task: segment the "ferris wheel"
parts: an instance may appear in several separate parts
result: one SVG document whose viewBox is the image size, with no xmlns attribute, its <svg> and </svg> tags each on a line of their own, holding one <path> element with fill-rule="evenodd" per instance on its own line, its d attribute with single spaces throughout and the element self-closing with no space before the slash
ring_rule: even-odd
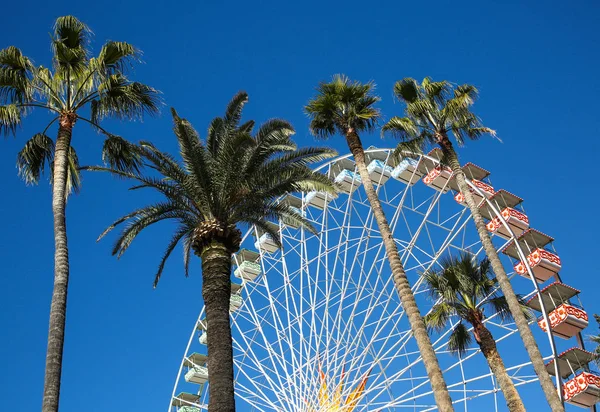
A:
<svg viewBox="0 0 600 412">
<path fill-rule="evenodd" d="M 235 255 L 230 306 L 232 322 L 237 408 L 242 411 L 315 412 L 354 411 L 437 410 L 427 374 L 394 285 L 379 231 L 350 154 L 333 160 L 318 169 L 334 178 L 342 189 L 336 197 L 315 192 L 289 195 L 282 199 L 305 215 L 319 232 L 315 235 L 288 222 L 271 222 L 281 237 L 282 250 L 268 235 L 253 228 L 245 234 L 240 252 Z M 580 331 L 587 326 L 588 316 L 577 302 L 579 291 L 564 283 L 559 274 L 562 262 L 552 247 L 552 238 L 531 227 L 517 195 L 492 187 L 487 170 L 470 163 L 462 167 L 489 223 L 487 227 L 510 275 L 516 292 L 526 296 L 527 303 L 540 317 L 532 329 L 566 403 L 593 409 L 600 393 L 600 377 L 589 367 L 594 355 L 584 350 Z M 434 306 L 422 277 L 423 272 L 440 268 L 440 258 L 465 252 L 481 259 L 484 255 L 471 215 L 448 170 L 439 164 L 440 150 L 434 150 L 427 155 L 405 154 L 401 161 L 394 161 L 391 149 L 370 148 L 366 153 L 369 172 L 389 220 L 408 277 L 423 316 Z M 506 408 L 501 391 L 482 354 L 475 345 L 460 357 L 447 350 L 450 329 L 430 335 L 457 411 L 498 411 Z M 169 404 L 169 411 L 198 412 L 207 409 L 209 376 L 206 366 L 206 325 L 202 308 L 186 347 Z M 545 401 L 515 324 L 487 312 L 486 326 L 492 332 L 509 374 L 527 406 Z"/>
</svg>

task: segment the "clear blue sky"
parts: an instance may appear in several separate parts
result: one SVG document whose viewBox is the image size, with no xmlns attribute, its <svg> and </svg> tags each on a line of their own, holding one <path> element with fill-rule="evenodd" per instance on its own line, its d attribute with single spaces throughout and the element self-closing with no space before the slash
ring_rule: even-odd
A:
<svg viewBox="0 0 600 412">
<path fill-rule="evenodd" d="M 73 3 L 31 1 L 5 3 L 0 34 L 0 48 L 15 44 L 39 64 L 50 65 L 49 31 L 56 16 L 73 13 L 93 29 L 95 51 L 105 39 L 129 41 L 143 50 L 146 63 L 136 68 L 135 78 L 162 90 L 165 100 L 202 131 L 235 92 L 243 88 L 251 94 L 246 116 L 261 122 L 271 117 L 285 117 L 296 126 L 299 145 L 313 144 L 302 109 L 317 83 L 340 71 L 361 81 L 374 80 L 382 97 L 381 109 L 387 119 L 401 110 L 392 98 L 392 84 L 401 77 L 425 77 L 477 84 L 482 95 L 475 108 L 486 124 L 496 129 L 504 144 L 489 140 L 471 143 L 460 155 L 491 170 L 493 183 L 525 198 L 525 208 L 537 228 L 555 237 L 566 283 L 585 290 L 582 299 L 589 313 L 600 312 L 594 260 L 598 227 L 596 212 L 600 123 L 598 97 L 600 90 L 597 20 L 600 16 L 598 3 L 587 0 L 575 3 L 552 1 L 538 4 L 517 1 L 343 2 L 218 2 L 131 2 L 118 6 L 115 2 Z M 195 260 L 190 279 L 183 278 L 180 254 L 174 254 L 157 290 L 152 289 L 152 280 L 169 227 L 148 230 L 119 262 L 110 256 L 111 240 L 95 243 L 96 236 L 116 217 L 148 198 L 124 192 L 125 184 L 103 175 L 85 175 L 82 194 L 69 200 L 68 229 L 71 260 L 71 276 L 61 403 L 63 411 L 107 411 L 122 407 L 137 411 L 162 410 L 168 399 L 188 335 L 201 305 L 199 261 Z M 15 157 L 25 140 L 40 129 L 48 114 L 39 112 L 28 118 L 16 137 L 0 142 L 0 174 L 3 183 L 0 207 L 0 298 L 4 306 L 0 314 L 0 398 L 22 411 L 38 410 L 41 400 L 49 305 L 52 287 L 53 245 L 49 184 L 26 188 L 16 175 Z M 162 117 L 130 125 L 107 122 L 109 129 L 132 140 L 149 139 L 165 150 L 176 151 L 167 110 Z M 101 138 L 83 124 L 76 124 L 73 143 L 83 164 L 98 163 Z M 393 141 L 381 142 L 378 136 L 363 136 L 365 145 L 393 145 Z M 331 143 L 343 153 L 346 145 L 337 139 Z"/>
</svg>

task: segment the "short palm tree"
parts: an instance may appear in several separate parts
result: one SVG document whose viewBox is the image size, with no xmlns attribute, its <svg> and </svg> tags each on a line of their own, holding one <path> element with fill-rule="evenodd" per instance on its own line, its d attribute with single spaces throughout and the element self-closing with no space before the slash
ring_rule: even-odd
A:
<svg viewBox="0 0 600 412">
<path fill-rule="evenodd" d="M 439 331 L 446 328 L 452 317 L 457 316 L 460 320 L 453 328 L 449 338 L 448 345 L 450 351 L 460 354 L 464 354 L 473 340 L 464 321 L 472 326 L 472 333 L 500 387 L 506 400 L 508 408 L 511 412 L 526 411 L 523 403 L 510 377 L 507 372 L 502 359 L 497 349 L 495 340 L 484 322 L 485 318 L 484 310 L 487 309 L 504 320 L 511 317 L 506 300 L 503 296 L 497 294 L 497 280 L 491 277 L 491 268 L 489 260 L 485 259 L 478 263 L 473 256 L 467 253 L 463 253 L 456 259 L 449 258 L 441 261 L 441 270 L 425 272 L 424 279 L 431 295 L 437 302 L 425 317 L 425 322 L 429 327 Z M 531 314 L 527 307 L 520 299 L 522 312 L 531 319 Z"/>
<path fill-rule="evenodd" d="M 319 84 L 317 94 L 305 107 L 306 113 L 311 117 L 310 130 L 318 138 L 326 139 L 338 133 L 344 136 L 353 156 L 382 237 L 395 285 L 410 324 L 430 380 L 439 411 L 453 411 L 452 401 L 424 322 L 417 305 L 400 258 L 395 241 L 377 194 L 368 173 L 364 150 L 359 136 L 360 132 L 373 130 L 380 116 L 379 110 L 373 106 L 381 99 L 373 94 L 374 83 L 362 84 L 358 82 L 353 82 L 343 75 L 336 75 L 331 82 Z"/>
<path fill-rule="evenodd" d="M 66 16 L 56 19 L 51 40 L 53 55 L 51 68 L 36 65 L 17 48 L 11 46 L 0 51 L 0 134 L 15 133 L 24 116 L 34 109 L 46 110 L 53 117 L 43 131 L 34 135 L 19 153 L 17 163 L 19 173 L 26 183 L 34 184 L 38 182 L 46 167 L 50 166 L 52 187 L 52 207 L 54 219 L 55 256 L 54 287 L 51 306 L 43 403 L 43 412 L 58 411 L 69 273 L 65 210 L 67 196 L 72 191 L 77 191 L 80 184 L 77 155 L 71 143 L 73 127 L 79 119 L 106 135 L 102 156 L 107 163 L 123 170 L 135 169 L 139 163 L 126 140 L 105 131 L 99 124 L 102 119 L 112 117 L 123 119 L 141 118 L 146 113 L 153 114 L 158 111 L 159 101 L 157 91 L 150 87 L 130 80 L 125 75 L 125 70 L 139 57 L 139 52 L 129 43 L 112 41 L 105 43 L 97 57 L 90 58 L 88 27 L 74 17 Z M 46 133 L 55 122 L 59 126 L 55 143 Z M 82 112 L 89 107 L 89 118 L 83 117 Z"/>
<path fill-rule="evenodd" d="M 229 412 L 235 410 L 234 395 L 232 342 L 229 313 L 231 264 L 233 254 L 239 250 L 241 239 L 240 225 L 254 226 L 259 230 L 269 234 L 278 244 L 280 237 L 267 222 L 274 220 L 290 222 L 314 231 L 313 227 L 297 210 L 278 199 L 289 192 L 316 190 L 334 194 L 335 190 L 332 182 L 324 175 L 311 171 L 309 164 L 336 155 L 331 149 L 307 148 L 298 149 L 290 137 L 295 131 L 285 120 L 273 119 L 264 124 L 252 135 L 254 121 L 239 124 L 243 108 L 248 98 L 245 93 L 239 93 L 231 101 L 224 116 L 215 118 L 210 125 L 206 141 L 202 141 L 190 123 L 173 112 L 174 131 L 178 141 L 183 165 L 168 154 L 161 152 L 149 143 L 141 143 L 138 150 L 147 165 L 158 173 L 159 179 L 139 173 L 96 168 L 138 181 L 136 188 L 150 188 L 159 192 L 165 200 L 136 210 L 113 223 L 101 237 L 122 223 L 126 224 L 113 249 L 113 254 L 122 255 L 137 236 L 146 228 L 156 223 L 167 220 L 175 221 L 177 226 L 160 262 L 154 283 L 156 287 L 168 257 L 179 243 L 183 243 L 185 270 L 187 276 L 191 250 L 201 258 L 203 283 L 202 292 L 205 306 L 208 335 L 209 410 L 213 412 Z"/>
<path fill-rule="evenodd" d="M 406 78 L 394 84 L 394 92 L 397 98 L 405 104 L 405 117 L 393 117 L 382 127 L 382 134 L 389 132 L 399 138 L 402 142 L 398 145 L 397 153 L 405 150 L 415 153 L 423 152 L 429 145 L 439 145 L 443 153 L 442 162 L 450 167 L 459 189 L 464 196 L 476 226 L 483 247 L 493 269 L 530 358 L 552 411 L 565 411 L 555 387 L 545 367 L 542 356 L 509 279 L 492 242 L 485 223 L 459 163 L 458 156 L 450 139 L 451 134 L 459 146 L 463 146 L 466 139 L 474 140 L 486 134 L 494 136 L 495 132 L 491 129 L 482 125 L 481 120 L 470 110 L 478 92 L 474 86 L 466 84 L 454 87 L 447 81 L 435 82 L 426 77 L 421 84 L 411 78 Z"/>
</svg>

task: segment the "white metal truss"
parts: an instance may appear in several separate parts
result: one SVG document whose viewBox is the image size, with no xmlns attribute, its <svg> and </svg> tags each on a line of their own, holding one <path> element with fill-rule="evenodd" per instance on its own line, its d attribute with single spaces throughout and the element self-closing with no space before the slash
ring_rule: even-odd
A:
<svg viewBox="0 0 600 412">
<path fill-rule="evenodd" d="M 380 234 L 363 190 L 359 188 L 348 195 L 340 194 L 326 203 L 323 209 L 308 206 L 302 210 L 317 230 L 317 234 L 279 224 L 283 249 L 270 254 L 260 250 L 261 274 L 251 282 L 243 281 L 243 305 L 232 314 L 237 403 L 240 410 L 292 412 L 319 411 L 318 395 L 322 386 L 319 371 L 324 371 L 330 391 L 343 382 L 343 400 L 368 375 L 367 385 L 354 411 L 437 410 L 424 366 L 394 286 Z M 424 316 L 435 302 L 431 300 L 421 275 L 426 270 L 439 268 L 440 257 L 465 251 L 482 258 L 483 251 L 468 209 L 455 201 L 451 192 L 436 191 L 419 182 L 411 186 L 390 178 L 386 183 L 376 186 L 421 312 Z M 457 411 L 506 410 L 505 402 L 482 354 L 475 346 L 460 358 L 447 351 L 448 330 L 430 335 Z M 514 324 L 490 315 L 485 322 L 497 341 L 499 351 L 516 386 L 528 385 L 528 393 L 543 399 L 537 380 Z M 200 386 L 184 381 L 185 359 L 194 352 L 206 353 L 206 347 L 198 342 L 199 332 L 195 324 L 177 376 L 169 408 L 179 392 L 199 394 L 199 400 L 188 405 L 204 411 L 208 402 L 207 384 Z M 551 333 L 546 334 L 534 329 L 541 350 L 551 358 L 556 356 L 556 345 Z M 540 290 L 538 284 L 511 273 L 515 290 L 526 295 Z M 257 234 L 252 228 L 244 235 L 243 246 L 253 250 Z M 326 174 L 344 156 L 318 168 Z M 499 249 L 506 244 L 506 240 L 494 236 L 494 242 Z M 391 149 L 376 149 L 371 152 L 383 152 L 389 160 Z M 495 213 L 509 229 L 496 207 L 490 204 Z M 503 256 L 506 268 L 513 269 L 509 258 Z M 518 246 L 518 252 L 525 263 L 525 254 Z M 205 317 L 202 308 L 198 321 Z M 307 194 L 298 194 L 304 201 Z"/>
</svg>

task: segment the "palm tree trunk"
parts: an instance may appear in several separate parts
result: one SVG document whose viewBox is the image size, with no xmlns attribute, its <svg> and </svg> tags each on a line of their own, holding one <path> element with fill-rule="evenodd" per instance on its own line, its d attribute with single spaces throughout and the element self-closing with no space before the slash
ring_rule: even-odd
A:
<svg viewBox="0 0 600 412">
<path fill-rule="evenodd" d="M 443 136 L 440 141 L 440 146 L 451 169 L 459 189 L 463 194 L 476 226 L 483 247 L 492 267 L 502 291 L 507 301 L 509 308 L 539 380 L 548 403 L 553 412 L 564 412 L 564 407 L 561 402 L 556 389 L 545 367 L 541 353 L 526 319 L 521 309 L 519 302 L 497 252 L 486 229 L 486 225 L 468 185 L 466 181 L 465 175 L 460 166 L 457 155 L 453 148 L 451 143 L 447 136 Z"/>
<path fill-rule="evenodd" d="M 418 307 L 402 264 L 395 241 L 377 194 L 369 177 L 366 163 L 364 150 L 359 136 L 353 129 L 349 129 L 346 134 L 346 139 L 353 156 L 375 218 L 381 234 L 392 273 L 395 286 L 408 319 L 430 380 L 436 403 L 439 411 L 446 412 L 454 411 L 452 401 L 432 344 L 429 338 L 425 324 Z"/>
<path fill-rule="evenodd" d="M 482 352 L 485 357 L 492 372 L 496 378 L 506 400 L 509 411 L 514 412 L 525 412 L 526 410 L 522 401 L 516 389 L 512 380 L 507 372 L 502 359 L 498 353 L 495 341 L 491 333 L 482 322 L 480 322 L 474 325 L 474 330 L 476 338 Z"/>
<path fill-rule="evenodd" d="M 235 412 L 234 386 L 233 355 L 229 307 L 231 291 L 231 279 L 230 281 L 232 251 L 222 243 L 217 241 L 212 241 L 201 250 L 203 285 L 202 291 L 206 312 L 209 383 L 209 400 L 208 411 L 213 412 Z"/>
<path fill-rule="evenodd" d="M 61 116 L 54 157 L 52 189 L 52 207 L 54 222 L 55 256 L 54 285 L 51 303 L 44 387 L 42 412 L 58 412 L 59 403 L 66 316 L 67 300 L 67 293 L 69 277 L 69 266 L 65 211 L 66 205 L 66 189 L 68 174 L 68 157 L 74 120 L 68 116 Z"/>
</svg>

